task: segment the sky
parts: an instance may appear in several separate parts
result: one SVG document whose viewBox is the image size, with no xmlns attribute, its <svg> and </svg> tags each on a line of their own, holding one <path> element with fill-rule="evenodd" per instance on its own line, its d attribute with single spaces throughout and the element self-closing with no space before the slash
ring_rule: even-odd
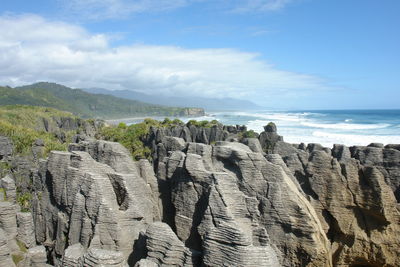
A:
<svg viewBox="0 0 400 267">
<path fill-rule="evenodd" d="M 41 81 L 57 82 L 74 88 L 102 88 L 114 90 L 126 89 L 151 94 L 212 97 L 216 98 L 229 97 L 250 100 L 261 106 L 273 109 L 400 109 L 400 0 L 120 0 L 2 0 L 0 7 L 0 85 L 18 86 Z"/>
</svg>

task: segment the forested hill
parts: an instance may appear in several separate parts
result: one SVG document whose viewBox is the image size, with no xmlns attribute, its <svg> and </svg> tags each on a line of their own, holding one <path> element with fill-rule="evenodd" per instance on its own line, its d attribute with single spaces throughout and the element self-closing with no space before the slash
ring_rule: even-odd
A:
<svg viewBox="0 0 400 267">
<path fill-rule="evenodd" d="M 173 116 L 200 115 L 204 114 L 204 110 L 200 109 L 171 107 L 167 107 L 159 105 L 150 104 L 133 100 L 124 99 L 108 95 L 96 94 L 87 93 L 79 89 L 74 89 L 55 83 L 40 82 L 31 85 L 13 88 L 9 87 L 0 87 L 0 105 L 7 105 L 20 104 L 27 105 L 51 107 L 70 112 L 82 117 L 103 118 L 121 118 L 125 117 L 146 115 L 157 116 Z"/>
</svg>

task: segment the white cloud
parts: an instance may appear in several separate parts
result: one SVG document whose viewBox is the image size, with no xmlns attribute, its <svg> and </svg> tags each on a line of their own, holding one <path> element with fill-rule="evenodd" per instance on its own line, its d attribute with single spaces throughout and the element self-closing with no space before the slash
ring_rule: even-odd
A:
<svg viewBox="0 0 400 267">
<path fill-rule="evenodd" d="M 279 10 L 285 7 L 289 4 L 295 0 L 239 0 L 234 2 L 236 2 L 236 4 L 233 10 L 235 12 L 257 12 L 274 11 Z"/>
<path fill-rule="evenodd" d="M 134 14 L 148 12 L 155 12 L 172 10 L 184 7 L 197 2 L 206 2 L 212 5 L 219 6 L 222 4 L 227 10 L 239 13 L 254 12 L 276 11 L 283 8 L 295 0 L 228 0 L 230 1 L 222 0 L 63 0 L 64 5 L 68 10 L 78 14 L 83 17 L 98 20 L 125 17 Z"/>
<path fill-rule="evenodd" d="M 0 16 L 0 84 L 14 86 L 40 81 L 52 81 L 75 87 L 101 87 L 111 89 L 123 89 L 136 90 L 148 93 L 221 97 L 246 97 L 260 102 L 263 98 L 268 99 L 271 95 L 282 94 L 293 94 L 301 89 L 318 90 L 324 87 L 320 79 L 313 76 L 280 70 L 260 59 L 259 55 L 231 49 L 188 49 L 171 46 L 137 45 L 112 47 L 105 35 L 93 35 L 81 27 L 60 22 L 48 21 L 39 16 L 25 15 L 23 16 Z"/>
<path fill-rule="evenodd" d="M 79 13 L 88 18 L 97 19 L 120 18 L 131 14 L 138 13 L 171 10 L 185 6 L 191 2 L 201 1 L 199 0 L 69 0 L 64 2 L 66 8 L 74 12 Z"/>
</svg>

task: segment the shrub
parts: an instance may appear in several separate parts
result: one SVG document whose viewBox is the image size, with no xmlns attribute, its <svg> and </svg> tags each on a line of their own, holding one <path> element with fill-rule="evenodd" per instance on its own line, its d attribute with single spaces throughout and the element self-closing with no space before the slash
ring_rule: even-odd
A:
<svg viewBox="0 0 400 267">
<path fill-rule="evenodd" d="M 242 136 L 244 138 L 257 138 L 257 133 L 252 130 L 249 130 L 244 132 L 243 131 Z"/>
<path fill-rule="evenodd" d="M 9 137 L 12 141 L 14 145 L 14 152 L 17 154 L 30 154 L 32 145 L 37 139 L 42 139 L 45 144 L 44 154 L 41 156 L 47 156 L 48 152 L 52 150 L 60 150 L 65 151 L 67 148 L 67 144 L 62 143 L 54 134 L 55 133 L 46 132 L 43 125 L 43 121 L 46 121 L 50 124 L 55 124 L 55 118 L 66 117 L 77 118 L 69 113 L 56 110 L 57 109 L 20 105 L 14 105 L 10 106 L 0 106 L 0 135 Z M 65 134 L 67 142 L 71 140 L 72 136 L 78 132 L 76 131 L 66 131 Z"/>
<path fill-rule="evenodd" d="M 209 121 L 205 120 L 201 121 L 191 120 L 189 120 L 186 125 L 188 126 L 192 125 L 198 127 L 210 128 L 214 126 L 219 124 L 220 123 L 216 120 Z"/>
<path fill-rule="evenodd" d="M 21 212 L 29 212 L 31 208 L 31 204 L 32 196 L 30 192 L 20 193 L 17 190 L 17 203 L 19 204 L 21 208 Z"/>
<path fill-rule="evenodd" d="M 170 127 L 184 124 L 181 120 L 177 119 L 172 120 L 166 117 L 162 122 L 149 118 L 145 118 L 143 122 L 135 124 L 128 126 L 124 123 L 119 123 L 117 126 L 113 125 L 103 127 L 100 131 L 100 137 L 106 140 L 120 143 L 128 149 L 135 160 L 139 160 L 144 158 L 151 159 L 151 150 L 144 143 L 145 140 L 150 131 L 150 127 Z"/>
<path fill-rule="evenodd" d="M 149 148 L 145 147 L 143 141 L 145 136 L 149 133 L 150 127 L 160 123 L 156 121 L 151 119 L 146 119 L 144 122 L 127 126 L 121 123 L 117 126 L 108 126 L 102 128 L 100 134 L 102 138 L 106 140 L 120 143 L 128 149 L 135 160 L 139 160 L 143 158 L 150 158 L 151 152 Z"/>
</svg>

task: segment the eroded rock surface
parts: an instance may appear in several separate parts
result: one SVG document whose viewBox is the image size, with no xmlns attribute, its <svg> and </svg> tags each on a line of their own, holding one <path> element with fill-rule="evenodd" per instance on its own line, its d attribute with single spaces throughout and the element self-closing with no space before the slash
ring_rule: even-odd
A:
<svg viewBox="0 0 400 267">
<path fill-rule="evenodd" d="M 309 201 L 316 211 L 323 226 L 324 231 L 332 244 L 332 258 L 335 266 L 400 266 L 400 242 L 396 236 L 400 236 L 400 218 L 399 207 L 395 197 L 398 179 L 394 176 L 390 176 L 384 166 L 383 161 L 384 147 L 355 147 L 349 148 L 345 146 L 335 145 L 332 151 L 315 145 L 309 145 L 306 150 L 299 150 L 292 154 L 283 157 L 288 167 L 299 182 Z M 397 169 L 390 165 L 389 170 L 395 173 Z"/>
<path fill-rule="evenodd" d="M 173 152 L 165 161 L 165 176 L 170 185 L 172 206 L 174 211 L 174 218 L 167 220 L 175 223 L 171 227 L 176 230 L 177 235 L 189 248 L 203 252 L 203 266 L 308 266 L 332 266 L 330 260 L 330 244 L 315 211 L 297 186 L 281 167 L 268 161 L 261 153 L 255 153 L 246 145 L 233 142 L 217 142 L 215 146 L 193 143 L 188 144 L 186 153 L 179 151 Z"/>
<path fill-rule="evenodd" d="M 316 144 L 290 144 L 283 141 L 274 124 L 269 124 L 257 138 L 238 138 L 246 129 L 239 126 L 225 126 L 217 124 L 211 127 L 179 126 L 168 128 L 152 128 L 146 140 L 153 153 L 153 162 L 142 160 L 134 162 L 127 150 L 120 144 L 76 136 L 76 144 L 71 144 L 68 152 L 51 152 L 47 160 L 38 160 L 40 166 L 37 171 L 32 170 L 32 165 L 23 168 L 30 179 L 27 188 L 33 187 L 33 213 L 20 213 L 14 197 L 0 203 L 0 266 L 13 266 L 12 256 L 21 244 L 28 248 L 19 266 L 113 266 L 117 267 L 194 266 L 351 267 L 400 267 L 400 145 L 373 144 L 363 147 L 350 147 L 335 145 L 332 149 Z M 0 184 L 11 196 L 16 187 L 11 176 L 2 180 Z M 59 127 L 67 129 L 75 128 L 74 121 L 60 121 Z"/>
<path fill-rule="evenodd" d="M 0 266 L 11 266 L 9 267 L 15 266 L 15 265 L 12 260 L 10 249 L 8 245 L 8 239 L 6 235 L 0 226 Z"/>
<path fill-rule="evenodd" d="M 151 264 L 155 263 L 155 266 L 161 266 L 166 267 L 171 266 L 196 266 L 198 263 L 198 254 L 194 253 L 184 246 L 184 244 L 178 238 L 172 230 L 166 223 L 156 222 L 149 226 L 146 232 L 146 237 L 147 261 L 141 263 L 137 266 L 141 266 L 146 264 L 151 266 Z"/>
<path fill-rule="evenodd" d="M 154 201 L 152 188 L 140 174 L 140 163 L 134 163 L 126 150 L 120 145 L 116 143 L 103 142 L 83 145 L 82 151 L 86 149 L 89 151 L 52 152 L 47 161 L 42 163 L 37 179 L 34 206 L 36 233 L 37 240 L 41 243 L 46 244 L 55 263 L 59 262 L 67 247 L 80 243 L 84 249 L 97 249 L 120 252 L 124 255 L 123 259 L 126 260 L 132 252 L 134 244 L 140 233 L 145 231 L 148 224 L 152 223 L 157 216 L 157 205 Z M 95 251 L 88 256 L 91 260 L 97 255 Z M 95 150 L 89 150 L 89 146 L 95 148 Z M 150 179 L 148 174 L 145 179 Z"/>
</svg>

